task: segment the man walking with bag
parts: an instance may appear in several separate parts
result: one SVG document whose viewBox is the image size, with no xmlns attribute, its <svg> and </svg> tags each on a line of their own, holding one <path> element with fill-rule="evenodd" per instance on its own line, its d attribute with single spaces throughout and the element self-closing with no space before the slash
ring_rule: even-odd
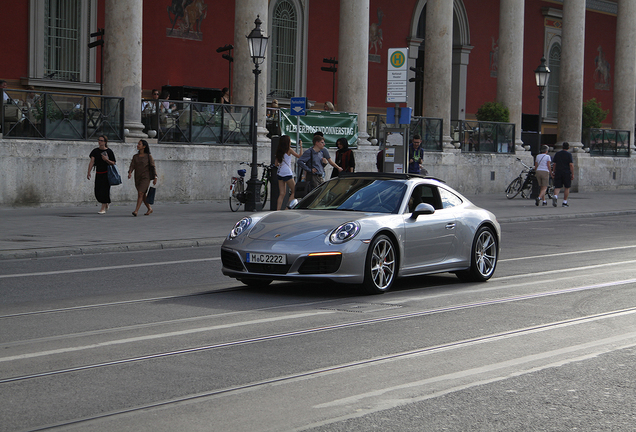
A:
<svg viewBox="0 0 636 432">
<path fill-rule="evenodd" d="M 306 176 L 306 180 L 309 184 L 309 190 L 312 190 L 324 181 L 324 169 L 322 164 L 323 158 L 330 162 L 330 156 L 327 150 L 324 148 L 325 144 L 324 137 L 316 134 L 313 139 L 313 146 L 305 151 L 298 160 L 298 164 L 305 172 Z M 342 168 L 337 166 L 333 168 L 342 171 Z"/>
</svg>

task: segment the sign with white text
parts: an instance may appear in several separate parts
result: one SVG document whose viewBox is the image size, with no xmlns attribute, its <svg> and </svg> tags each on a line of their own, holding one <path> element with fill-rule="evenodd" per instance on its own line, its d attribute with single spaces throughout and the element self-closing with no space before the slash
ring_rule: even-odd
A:
<svg viewBox="0 0 636 432">
<path fill-rule="evenodd" d="M 387 90 L 387 95 L 386 102 L 395 103 L 403 103 L 407 102 L 408 63 L 408 48 L 394 48 L 388 50 Z"/>
</svg>

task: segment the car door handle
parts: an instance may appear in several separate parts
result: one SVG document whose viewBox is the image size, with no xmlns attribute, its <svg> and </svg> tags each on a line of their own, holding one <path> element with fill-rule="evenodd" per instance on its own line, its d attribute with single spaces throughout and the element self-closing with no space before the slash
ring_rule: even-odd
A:
<svg viewBox="0 0 636 432">
<path fill-rule="evenodd" d="M 456 225 L 456 223 L 449 223 L 446 225 L 446 229 L 451 230 L 451 229 L 455 229 Z"/>
</svg>

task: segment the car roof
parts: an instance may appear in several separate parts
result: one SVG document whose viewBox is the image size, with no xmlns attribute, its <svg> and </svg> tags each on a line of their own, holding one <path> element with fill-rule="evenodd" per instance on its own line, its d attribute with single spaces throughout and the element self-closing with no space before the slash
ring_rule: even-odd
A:
<svg viewBox="0 0 636 432">
<path fill-rule="evenodd" d="M 423 179 L 434 180 L 442 183 L 446 183 L 444 181 L 438 178 L 431 176 L 426 176 L 418 174 L 410 173 L 393 173 L 371 172 L 341 172 L 338 177 L 357 178 L 368 178 L 388 180 L 400 180 L 419 179 Z"/>
</svg>

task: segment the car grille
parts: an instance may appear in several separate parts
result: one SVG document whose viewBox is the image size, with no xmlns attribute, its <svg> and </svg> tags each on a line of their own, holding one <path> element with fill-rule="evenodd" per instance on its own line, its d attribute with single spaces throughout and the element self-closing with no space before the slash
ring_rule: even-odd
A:
<svg viewBox="0 0 636 432">
<path fill-rule="evenodd" d="M 238 254 L 222 249 L 221 252 L 221 258 L 223 266 L 228 269 L 238 271 L 245 271 L 241 260 Z"/>
<path fill-rule="evenodd" d="M 292 265 L 263 264 L 246 263 L 246 267 L 249 272 L 256 273 L 279 274 L 286 274 Z"/>
<path fill-rule="evenodd" d="M 342 260 L 342 255 L 330 255 L 326 256 L 313 256 L 307 257 L 298 270 L 299 274 L 327 274 L 336 272 L 339 268 Z"/>
</svg>

